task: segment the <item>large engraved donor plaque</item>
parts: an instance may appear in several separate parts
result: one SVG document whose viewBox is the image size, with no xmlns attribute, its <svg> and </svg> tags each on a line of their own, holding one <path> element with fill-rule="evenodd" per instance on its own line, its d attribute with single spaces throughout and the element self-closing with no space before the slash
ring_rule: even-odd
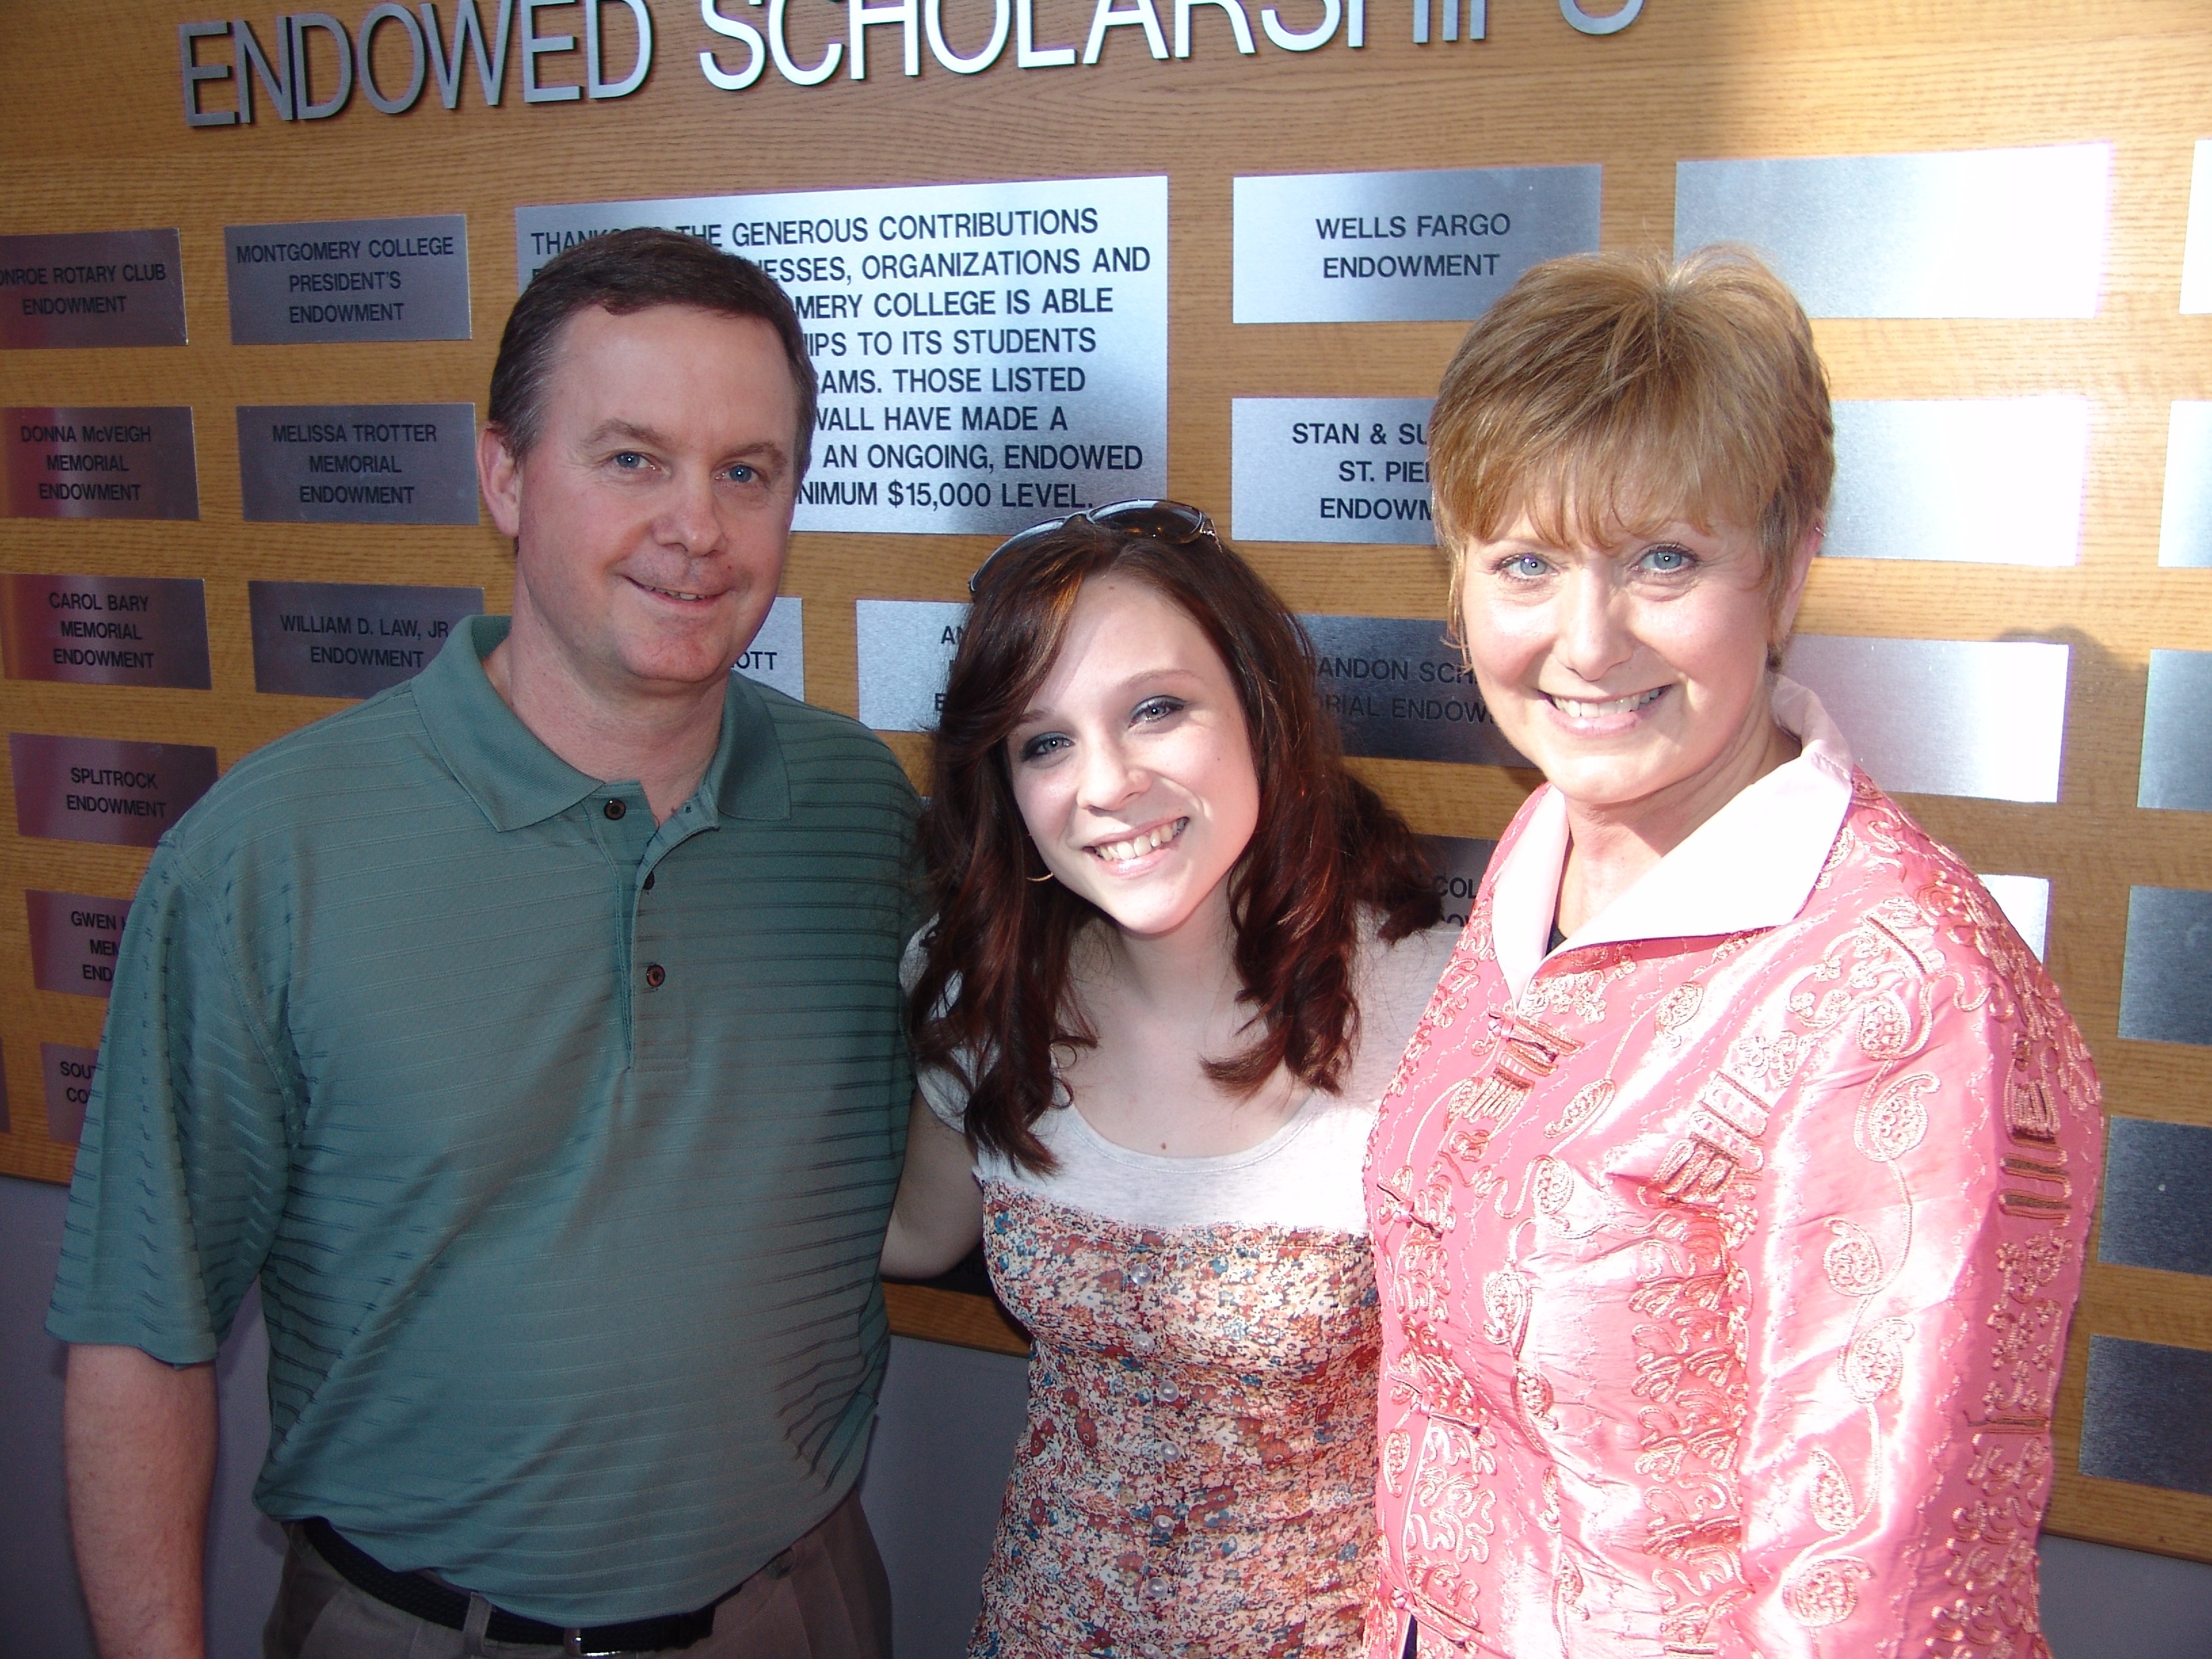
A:
<svg viewBox="0 0 2212 1659">
<path fill-rule="evenodd" d="M 1585 166 L 1238 177 L 1233 182 L 1233 320 L 1238 323 L 1427 321 L 1470 320 L 1481 315 L 1527 269 L 1547 258 L 1598 248 L 1601 169 Z"/>
<path fill-rule="evenodd" d="M 468 525 L 478 523 L 474 406 L 466 403 L 417 404 L 240 406 L 237 412 L 244 517 L 249 521 Z"/>
<path fill-rule="evenodd" d="M 471 336 L 466 217 L 459 214 L 404 218 L 230 226 L 223 232 L 233 344 L 467 339 Z"/>
<path fill-rule="evenodd" d="M 1093 505 L 1166 493 L 1167 189 L 1164 178 L 1125 178 L 802 192 L 524 208 L 516 211 L 518 272 L 524 283 L 556 253 L 596 234 L 647 224 L 680 229 L 758 262 L 793 295 L 822 386 L 811 471 L 802 489 L 793 527 L 803 532 L 1006 534 Z"/>
<path fill-rule="evenodd" d="M 211 684 L 203 580 L 190 579 L 17 573 L 0 578 L 0 647 L 8 678 L 81 684 L 206 690 Z"/>
<path fill-rule="evenodd" d="M 0 349 L 183 345 L 187 342 L 178 230 L 172 228 L 10 236 L 0 236 Z"/>
<path fill-rule="evenodd" d="M 1232 536 L 1238 541 L 1426 545 L 1434 543 L 1426 454 L 1430 400 L 1421 398 L 1234 398 L 1232 401 Z"/>
<path fill-rule="evenodd" d="M 77 407 L 38 406 L 0 409 L 0 447 L 4 447 L 4 465 L 0 467 L 0 515 L 21 518 L 197 520 L 199 514 L 192 415 L 190 407 Z"/>
</svg>

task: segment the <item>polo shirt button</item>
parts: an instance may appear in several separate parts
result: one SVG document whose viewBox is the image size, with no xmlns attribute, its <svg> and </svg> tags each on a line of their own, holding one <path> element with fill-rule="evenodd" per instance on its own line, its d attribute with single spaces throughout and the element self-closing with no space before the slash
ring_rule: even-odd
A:
<svg viewBox="0 0 2212 1659">
<path fill-rule="evenodd" d="M 610 820 L 621 820 L 626 814 L 626 803 L 619 798 L 611 798 L 605 802 L 603 810 L 605 817 Z"/>
<path fill-rule="evenodd" d="M 646 984 L 649 989 L 658 989 L 665 983 L 666 977 L 665 969 L 658 963 L 647 964 L 644 975 Z"/>
</svg>

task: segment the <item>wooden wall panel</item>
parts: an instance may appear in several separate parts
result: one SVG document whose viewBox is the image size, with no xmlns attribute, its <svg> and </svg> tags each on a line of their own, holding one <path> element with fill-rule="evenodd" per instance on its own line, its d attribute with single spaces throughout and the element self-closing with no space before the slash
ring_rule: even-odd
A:
<svg viewBox="0 0 2212 1659">
<path fill-rule="evenodd" d="M 2105 140 L 2115 145 L 2104 300 L 2094 319 L 2049 321 L 1822 321 L 1816 330 L 1841 398 L 2081 393 L 2095 407 L 2080 564 L 2059 570 L 1834 561 L 1816 568 L 1801 624 L 1810 632 L 2064 641 L 2074 649 L 2062 800 L 2049 807 L 1927 797 L 1909 805 L 1976 866 L 2051 878 L 2051 963 L 2100 1059 L 2114 1112 L 2212 1126 L 2212 1050 L 2118 1040 L 2117 1020 L 2129 884 L 2212 887 L 2212 817 L 2134 807 L 2148 652 L 2212 648 L 2212 572 L 2155 566 L 2166 404 L 2212 395 L 2212 319 L 2177 311 L 2191 144 L 2212 129 L 2212 31 L 2201 8 L 2151 0 L 1991 0 L 1968 7 L 1893 0 L 1650 0 L 1631 27 L 1599 40 L 1568 29 L 1553 0 L 1490 0 L 1487 40 L 1413 47 L 1406 0 L 1370 0 L 1367 46 L 1238 58 L 1218 12 L 1200 10 L 1194 58 L 1156 64 L 1132 30 L 1114 31 L 1099 67 L 950 76 L 931 61 L 910 81 L 878 43 L 869 81 L 716 93 L 694 68 L 708 35 L 691 5 L 656 0 L 657 64 L 644 90 L 621 102 L 524 106 L 512 52 L 505 106 L 485 110 L 471 80 L 459 108 L 380 117 L 359 96 L 333 120 L 187 131 L 179 105 L 175 24 L 200 15 L 186 0 L 129 0 L 100 8 L 13 5 L 0 13 L 0 151 L 9 161 L 0 233 L 179 227 L 191 343 L 185 349 L 0 352 L 0 404 L 191 404 L 197 416 L 203 516 L 197 524 L 0 521 L 0 569 L 201 576 L 207 580 L 214 689 L 193 693 L 0 683 L 7 729 L 216 744 L 223 763 L 338 704 L 253 692 L 244 584 L 254 577 L 478 585 L 497 611 L 511 592 L 507 553 L 489 530 L 288 527 L 241 522 L 232 407 L 240 402 L 477 401 L 514 285 L 512 212 L 518 204 L 818 187 L 1161 173 L 1170 177 L 1170 489 L 1220 511 L 1230 495 L 1230 400 L 1236 395 L 1429 395 L 1462 330 L 1449 324 L 1237 327 L 1230 324 L 1230 181 L 1237 173 L 1597 161 L 1607 246 L 1669 243 L 1677 159 L 1893 152 Z M 460 211 L 470 222 L 474 338 L 407 346 L 232 347 L 221 259 L 225 223 Z M 32 989 L 22 889 L 130 892 L 143 854 L 16 836 L 12 799 L 0 799 L 0 1030 L 12 1116 L 0 1170 L 65 1180 L 70 1153 L 44 1133 L 38 1043 L 94 1042 L 104 1005 Z M 2212 1295 L 2197 1278 L 2096 1266 L 2074 1332 L 2055 1528 L 2212 1559 L 2212 1499 L 2087 1480 L 2073 1469 L 2087 1333 L 2212 1348 Z M 799 536 L 785 588 L 805 598 L 808 689 L 826 707 L 856 708 L 853 599 L 959 599 L 986 538 Z M 1271 545 L 1249 550 L 1298 610 L 1401 616 L 1441 614 L 1442 562 L 1422 550 Z M 1373 761 L 1360 765 L 1425 831 L 1496 835 L 1531 781 L 1496 769 Z M 901 1319 L 918 1333 L 1000 1345 L 1002 1328 L 903 1292 Z M 1081 39 L 1084 0 L 1037 0 L 1040 38 Z M 842 7 L 797 9 L 801 61 L 842 22 Z M 977 0 L 947 0 L 961 39 L 981 14 Z M 917 770 L 921 741 L 896 738 Z"/>
</svg>

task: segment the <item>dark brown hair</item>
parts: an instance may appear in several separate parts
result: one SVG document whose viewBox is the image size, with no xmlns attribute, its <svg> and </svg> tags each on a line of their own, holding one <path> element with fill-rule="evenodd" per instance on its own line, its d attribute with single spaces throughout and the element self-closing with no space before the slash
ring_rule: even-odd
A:
<svg viewBox="0 0 2212 1659">
<path fill-rule="evenodd" d="M 1030 881 L 1037 862 L 1013 793 L 1006 744 L 1054 664 L 1082 585 L 1109 571 L 1146 582 L 1193 617 L 1226 665 L 1239 696 L 1259 781 L 1259 823 L 1229 878 L 1236 964 L 1256 1035 L 1241 1054 L 1205 1062 L 1216 1081 L 1249 1093 L 1284 1066 L 1306 1084 L 1328 1088 L 1340 1083 L 1358 1028 L 1353 973 L 1363 908 L 1378 912 L 1382 936 L 1393 941 L 1436 921 L 1441 911 L 1431 868 L 1404 822 L 1344 767 L 1336 730 L 1319 702 L 1312 647 L 1271 588 L 1240 558 L 1209 535 L 1184 545 L 1104 529 L 1078 518 L 984 575 L 945 692 L 921 837 L 937 918 L 909 1003 L 917 1063 L 951 1070 L 967 1083 L 969 1140 L 1029 1169 L 1050 1170 L 1054 1161 L 1032 1127 L 1054 1101 L 1054 1049 L 1092 1045 L 1097 1038 L 1069 1005 L 1070 951 L 1080 930 L 1103 913 L 1059 883 Z"/>
<path fill-rule="evenodd" d="M 1446 371 L 1431 419 L 1429 464 L 1438 532 L 1451 561 L 1451 616 L 1458 618 L 1467 544 L 1500 538 L 1524 511 L 1542 538 L 1564 546 L 1576 531 L 1603 537 L 1684 517 L 1709 527 L 1723 518 L 1755 532 L 1764 554 L 1771 605 L 1778 612 L 1791 580 L 1796 552 L 1825 514 L 1834 475 L 1833 428 L 1827 381 L 1807 317 L 1787 286 L 1749 251 L 1714 246 L 1674 261 L 1656 253 L 1620 252 L 1562 257 L 1531 268 L 1469 331 Z"/>
<path fill-rule="evenodd" d="M 544 393 L 562 330 L 574 314 L 593 306 L 619 316 L 659 306 L 685 307 L 732 318 L 757 318 L 775 329 L 783 347 L 797 393 L 799 422 L 793 453 L 794 482 L 803 478 L 810 460 L 818 390 L 801 324 L 787 294 L 759 266 L 740 257 L 719 251 L 697 237 L 659 228 L 638 228 L 598 235 L 565 250 L 538 270 L 509 313 L 491 379 L 487 421 L 518 459 L 530 452 L 539 434 Z"/>
</svg>

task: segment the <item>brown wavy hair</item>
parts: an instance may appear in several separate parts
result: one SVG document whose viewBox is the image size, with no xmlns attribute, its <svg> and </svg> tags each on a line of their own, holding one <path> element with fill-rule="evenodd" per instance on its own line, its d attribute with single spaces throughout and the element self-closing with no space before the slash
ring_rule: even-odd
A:
<svg viewBox="0 0 2212 1659">
<path fill-rule="evenodd" d="M 1255 1035 L 1242 1053 L 1204 1062 L 1211 1078 L 1241 1094 L 1254 1091 L 1282 1066 L 1306 1084 L 1328 1089 L 1341 1082 L 1359 1026 L 1352 977 L 1363 910 L 1376 911 L 1386 941 L 1434 924 L 1441 912 L 1431 868 L 1403 820 L 1345 768 L 1336 730 L 1319 702 L 1312 645 L 1269 586 L 1237 555 L 1210 535 L 1182 545 L 1100 528 L 1078 518 L 984 575 L 944 693 L 921 840 L 937 917 L 908 1006 L 917 1063 L 950 1070 L 967 1085 L 969 1142 L 1035 1171 L 1054 1164 L 1032 1126 L 1054 1102 L 1054 1051 L 1097 1042 L 1069 995 L 1071 952 L 1079 932 L 1103 913 L 1058 883 L 1030 880 L 1040 866 L 1014 797 L 1006 744 L 1054 664 L 1082 585 L 1109 572 L 1144 581 L 1194 618 L 1228 668 L 1243 712 L 1259 782 L 1259 823 L 1229 876 L 1237 968 Z"/>
</svg>

